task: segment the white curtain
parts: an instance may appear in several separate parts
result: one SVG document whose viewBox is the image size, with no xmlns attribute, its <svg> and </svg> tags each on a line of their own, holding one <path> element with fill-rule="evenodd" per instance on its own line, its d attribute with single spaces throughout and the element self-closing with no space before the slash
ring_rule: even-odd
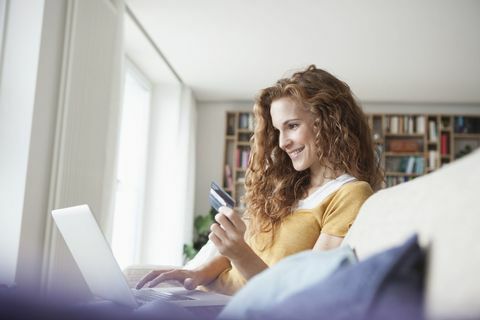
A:
<svg viewBox="0 0 480 320">
<path fill-rule="evenodd" d="M 152 110 L 151 109 L 149 156 L 147 170 L 145 209 L 142 232 L 143 232 L 140 259 L 140 263 L 145 264 L 178 265 L 183 264 L 183 244 L 191 241 L 192 234 L 195 166 L 195 151 L 194 147 L 195 139 L 196 107 L 194 98 L 190 89 L 179 85 L 158 85 L 154 87 Z"/>
</svg>

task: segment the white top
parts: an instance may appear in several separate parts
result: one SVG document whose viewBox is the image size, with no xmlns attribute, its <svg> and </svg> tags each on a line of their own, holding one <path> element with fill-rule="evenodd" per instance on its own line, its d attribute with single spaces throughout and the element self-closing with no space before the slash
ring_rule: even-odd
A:
<svg viewBox="0 0 480 320">
<path fill-rule="evenodd" d="M 313 193 L 306 198 L 299 201 L 296 209 L 313 209 L 331 194 L 339 189 L 340 187 L 349 182 L 357 180 L 356 178 L 347 174 L 343 174 L 335 179 L 328 182 L 319 188 Z"/>
</svg>

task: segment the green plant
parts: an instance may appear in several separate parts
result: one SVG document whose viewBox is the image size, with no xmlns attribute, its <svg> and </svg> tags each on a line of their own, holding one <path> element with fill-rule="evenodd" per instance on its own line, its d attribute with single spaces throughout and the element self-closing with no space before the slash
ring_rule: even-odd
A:
<svg viewBox="0 0 480 320">
<path fill-rule="evenodd" d="M 199 215 L 195 217 L 194 222 L 194 238 L 192 244 L 184 244 L 183 248 L 183 252 L 184 256 L 187 261 L 192 259 L 198 252 L 201 248 L 208 240 L 208 235 L 210 232 L 210 227 L 212 223 L 214 223 L 215 210 L 212 207 L 208 213 L 204 215 Z"/>
</svg>

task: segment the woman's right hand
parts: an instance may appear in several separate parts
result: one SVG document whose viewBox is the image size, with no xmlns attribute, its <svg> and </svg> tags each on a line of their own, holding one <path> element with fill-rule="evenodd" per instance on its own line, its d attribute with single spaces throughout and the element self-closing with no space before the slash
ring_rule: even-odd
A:
<svg viewBox="0 0 480 320">
<path fill-rule="evenodd" d="M 197 270 L 175 269 L 161 269 L 157 270 L 153 270 L 146 275 L 140 280 L 136 286 L 136 289 L 140 289 L 146 285 L 151 288 L 154 287 L 160 283 L 165 281 L 174 280 L 178 281 L 183 284 L 186 289 L 191 290 L 195 289 L 199 285 L 205 284 L 205 278 L 201 271 Z"/>
</svg>

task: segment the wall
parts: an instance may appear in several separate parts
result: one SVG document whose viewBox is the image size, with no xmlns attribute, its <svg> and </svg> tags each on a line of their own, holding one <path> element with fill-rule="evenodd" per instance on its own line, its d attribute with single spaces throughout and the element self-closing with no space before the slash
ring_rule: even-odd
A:
<svg viewBox="0 0 480 320">
<path fill-rule="evenodd" d="M 0 79 L 0 226 L 4 227 L 0 235 L 0 254 L 2 261 L 0 265 L 0 283 L 11 284 L 15 282 L 15 276 L 17 265 L 18 250 L 20 245 L 20 236 L 26 184 L 32 121 L 34 109 L 36 79 L 39 60 L 40 41 L 43 17 L 44 1 L 30 0 L 32 1 L 9 1 L 7 5 L 4 43 L 3 48 L 3 57 Z"/>
<path fill-rule="evenodd" d="M 8 1 L 0 84 L 0 224 L 5 229 L 0 235 L 0 255 L 2 259 L 0 266 L 0 283 L 18 284 L 20 290 L 39 290 L 41 281 L 54 293 L 73 300 L 89 297 L 89 292 L 67 248 L 52 222 L 50 211 L 55 208 L 84 203 L 89 203 L 102 227 L 108 220 L 113 179 L 113 159 L 115 154 L 122 58 L 122 38 L 123 2 L 119 0 L 43 0 Z"/>
<path fill-rule="evenodd" d="M 65 29 L 65 41 L 61 60 L 62 72 L 59 90 L 59 96 L 48 209 L 46 213 L 47 220 L 44 282 L 47 286 L 50 294 L 77 301 L 88 298 L 90 294 L 81 275 L 62 238 L 52 223 L 49 211 L 53 209 L 88 203 L 102 229 L 109 219 L 111 211 L 117 135 L 119 120 L 120 83 L 123 58 L 122 44 L 123 2 L 104 0 L 76 0 L 67 2 Z"/>
<path fill-rule="evenodd" d="M 53 154 L 53 150 L 61 73 L 61 66 L 58 62 L 62 60 L 62 55 L 66 8 L 65 1 L 59 0 L 45 1 L 44 16 L 42 30 L 34 109 L 32 122 L 30 147 L 25 185 L 24 203 L 16 282 L 19 287 L 28 287 L 30 291 L 39 287 L 41 276 L 40 262 L 43 256 L 46 222 L 48 218 L 48 209 L 49 189 Z"/>
<path fill-rule="evenodd" d="M 237 102 L 199 102 L 197 105 L 198 118 L 197 125 L 197 156 L 196 173 L 195 196 L 195 215 L 208 213 L 210 206 L 208 200 L 208 193 L 211 180 L 222 182 L 223 168 L 224 136 L 225 130 L 225 113 L 228 111 L 252 111 L 253 107 L 253 102 L 243 101 Z M 475 105 L 453 104 L 396 103 L 365 102 L 362 104 L 365 112 L 370 113 L 434 113 L 457 114 L 473 114 L 480 115 L 480 104 Z"/>
</svg>

